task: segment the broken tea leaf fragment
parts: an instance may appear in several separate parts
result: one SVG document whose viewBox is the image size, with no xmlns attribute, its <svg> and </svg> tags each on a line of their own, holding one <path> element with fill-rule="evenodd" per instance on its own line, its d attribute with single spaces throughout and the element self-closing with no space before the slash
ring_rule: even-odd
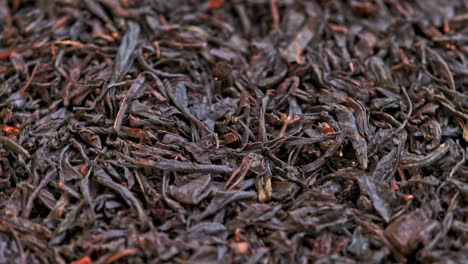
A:
<svg viewBox="0 0 468 264">
<path fill-rule="evenodd" d="M 400 251 L 407 255 L 413 252 L 418 247 L 419 243 L 427 243 L 433 230 L 438 227 L 438 223 L 425 214 L 422 209 L 416 209 L 415 211 L 406 214 L 398 218 L 387 227 L 384 232 L 386 238 Z"/>
</svg>

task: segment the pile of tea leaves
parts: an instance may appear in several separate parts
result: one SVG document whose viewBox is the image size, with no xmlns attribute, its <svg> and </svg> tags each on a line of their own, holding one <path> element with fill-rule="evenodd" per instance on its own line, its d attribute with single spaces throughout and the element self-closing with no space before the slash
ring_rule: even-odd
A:
<svg viewBox="0 0 468 264">
<path fill-rule="evenodd" d="M 468 263 L 468 60 L 468 2 L 459 0 L 340 0 L 207 0 L 0 0 L 0 263 L 384 263 Z"/>
</svg>

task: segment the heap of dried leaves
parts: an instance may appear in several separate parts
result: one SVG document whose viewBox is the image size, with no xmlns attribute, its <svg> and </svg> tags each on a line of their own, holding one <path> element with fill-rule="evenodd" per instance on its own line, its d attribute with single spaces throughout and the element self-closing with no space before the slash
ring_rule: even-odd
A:
<svg viewBox="0 0 468 264">
<path fill-rule="evenodd" d="M 0 263 L 111 263 L 117 261 L 128 263 L 166 262 L 177 263 L 319 263 L 436 262 L 451 263 L 468 261 L 468 170 L 466 159 L 468 132 L 468 5 L 466 1 L 418 0 L 331 1 L 257 0 L 231 1 L 163 0 L 0 0 Z"/>
</svg>

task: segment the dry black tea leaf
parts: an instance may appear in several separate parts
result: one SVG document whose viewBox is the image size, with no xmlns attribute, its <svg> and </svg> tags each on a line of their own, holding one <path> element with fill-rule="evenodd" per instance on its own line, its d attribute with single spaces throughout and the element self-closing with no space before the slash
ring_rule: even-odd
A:
<svg viewBox="0 0 468 264">
<path fill-rule="evenodd" d="M 225 1 L 101 0 L 69 1 L 0 0 L 0 219 L 0 263 L 338 263 L 465 263 L 468 247 L 466 205 L 468 198 L 468 106 L 467 23 L 468 5 L 466 1 L 268 0 Z"/>
</svg>

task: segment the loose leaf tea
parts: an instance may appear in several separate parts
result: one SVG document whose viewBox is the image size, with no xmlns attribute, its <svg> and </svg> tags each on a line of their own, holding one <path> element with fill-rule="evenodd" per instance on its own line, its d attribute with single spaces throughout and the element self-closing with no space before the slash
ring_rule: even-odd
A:
<svg viewBox="0 0 468 264">
<path fill-rule="evenodd" d="M 78 0 L 0 0 L 0 263 L 408 263 L 468 263 L 468 168 L 467 164 L 468 116 L 468 5 L 466 1 L 336 0 L 204 0 Z"/>
</svg>

